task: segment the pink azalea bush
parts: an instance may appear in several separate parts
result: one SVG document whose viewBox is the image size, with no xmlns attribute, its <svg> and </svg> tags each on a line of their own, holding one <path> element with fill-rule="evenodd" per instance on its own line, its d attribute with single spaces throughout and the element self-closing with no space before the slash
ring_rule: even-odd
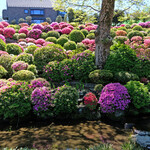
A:
<svg viewBox="0 0 150 150">
<path fill-rule="evenodd" d="M 35 43 L 38 44 L 43 45 L 45 42 L 45 40 L 40 38 L 36 40 Z"/>
<path fill-rule="evenodd" d="M 118 110 L 125 110 L 128 106 L 128 105 L 131 101 L 130 102 L 130 97 L 126 88 L 127 87 L 125 87 L 119 83 L 111 83 L 109 84 L 108 84 L 104 87 L 102 91 L 98 102 L 100 105 L 101 111 L 104 113 L 112 113 L 117 111 Z"/>
<path fill-rule="evenodd" d="M 14 28 L 4 28 L 4 33 L 3 33 L 6 38 L 12 38 L 15 33 L 16 32 Z"/>
<path fill-rule="evenodd" d="M 22 28 L 24 27 L 28 27 L 30 26 L 26 23 L 21 23 L 18 25 Z"/>
<path fill-rule="evenodd" d="M 43 31 L 44 27 L 44 26 L 40 24 L 36 24 L 31 28 L 34 29 L 38 29 L 42 31 Z"/>
<path fill-rule="evenodd" d="M 59 25 L 59 23 L 55 22 L 53 22 L 49 25 L 52 27 L 56 26 L 54 25 Z"/>
<path fill-rule="evenodd" d="M 28 35 L 28 31 L 29 32 L 27 28 L 25 27 L 21 28 L 20 27 L 19 33 L 23 33 L 27 35 Z"/>
<path fill-rule="evenodd" d="M 5 51 L 0 50 L 0 56 L 5 54 L 9 54 Z"/>
<path fill-rule="evenodd" d="M 66 27 L 61 30 L 62 34 L 69 34 L 71 31 L 72 30 L 68 27 Z"/>
<path fill-rule="evenodd" d="M 28 37 L 36 39 L 40 38 L 40 36 L 42 33 L 43 32 L 39 29 L 33 29 L 29 31 L 28 36 Z"/>
<path fill-rule="evenodd" d="M 150 39 L 145 39 L 144 42 L 145 47 L 150 48 Z"/>
<path fill-rule="evenodd" d="M 36 40 L 33 38 L 26 38 L 26 42 L 29 43 L 29 42 L 34 43 L 35 43 Z"/>
<path fill-rule="evenodd" d="M 49 25 L 45 25 L 43 31 L 47 33 L 48 31 L 52 31 L 53 29 L 54 28 Z"/>
<path fill-rule="evenodd" d="M 5 27 L 9 26 L 9 23 L 4 21 L 2 21 L 1 24 L 3 24 L 4 28 Z"/>
<path fill-rule="evenodd" d="M 6 41 L 5 37 L 1 34 L 0 35 L 0 39 L 2 39 L 5 43 Z"/>
<path fill-rule="evenodd" d="M 31 82 L 31 87 L 34 88 L 46 86 L 44 87 L 50 87 L 50 85 L 48 81 L 46 79 L 42 78 L 35 78 L 37 79 L 33 79 Z"/>
<path fill-rule="evenodd" d="M 3 34 L 4 32 L 4 31 L 1 27 L 0 29 L 0 34 Z"/>
<path fill-rule="evenodd" d="M 92 51 L 95 51 L 96 46 L 95 41 L 96 40 L 85 39 L 81 42 L 86 46 L 86 48 Z"/>
<path fill-rule="evenodd" d="M 23 61 L 18 61 L 16 63 L 15 61 L 12 65 L 12 68 L 14 71 L 25 70 L 28 68 L 28 64 Z"/>
<path fill-rule="evenodd" d="M 0 24 L 0 28 L 4 29 L 4 26 L 1 22 Z"/>
</svg>

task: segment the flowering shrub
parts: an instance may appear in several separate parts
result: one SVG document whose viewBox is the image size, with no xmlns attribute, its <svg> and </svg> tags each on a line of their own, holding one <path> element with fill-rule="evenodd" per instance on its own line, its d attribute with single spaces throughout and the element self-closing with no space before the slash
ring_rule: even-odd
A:
<svg viewBox="0 0 150 150">
<path fill-rule="evenodd" d="M 84 39 L 82 42 L 86 47 L 88 49 L 91 51 L 95 51 L 96 46 L 95 41 L 96 40 Z"/>
<path fill-rule="evenodd" d="M 42 116 L 45 115 L 45 114 L 48 110 L 50 106 L 51 108 L 51 105 L 53 101 L 52 93 L 50 89 L 47 87 L 38 87 L 34 89 L 31 95 L 31 99 L 33 106 L 34 113 L 38 115 L 38 116 Z"/>
<path fill-rule="evenodd" d="M 0 50 L 5 51 L 6 51 L 6 44 L 0 37 Z"/>
<path fill-rule="evenodd" d="M 3 33 L 6 38 L 12 38 L 15 33 L 16 32 L 14 28 L 4 28 L 4 33 Z"/>
<path fill-rule="evenodd" d="M 46 79 L 42 78 L 38 78 L 31 80 L 31 86 L 32 88 L 43 87 L 50 87 L 50 85 L 48 81 Z"/>
<path fill-rule="evenodd" d="M 141 26 L 137 25 L 138 26 L 134 26 L 133 29 L 134 30 L 143 31 L 143 28 Z"/>
<path fill-rule="evenodd" d="M 0 78 L 1 78 L 7 74 L 8 73 L 6 69 L 1 65 L 0 66 Z"/>
<path fill-rule="evenodd" d="M 0 35 L 0 39 L 2 39 L 5 43 L 6 41 L 5 37 L 1 34 Z"/>
<path fill-rule="evenodd" d="M 4 27 L 2 23 L 0 23 L 0 28 L 3 29 Z"/>
<path fill-rule="evenodd" d="M 86 29 L 87 31 L 96 30 L 97 28 L 97 26 L 91 25 L 93 26 L 88 26 L 83 29 Z"/>
<path fill-rule="evenodd" d="M 84 99 L 84 103 L 86 106 L 87 107 L 91 110 L 92 110 L 96 109 L 97 103 L 98 101 L 96 97 L 93 93 L 90 92 L 86 94 L 83 98 Z"/>
<path fill-rule="evenodd" d="M 28 65 L 27 71 L 28 70 L 32 72 L 36 75 L 37 75 L 38 71 L 37 72 L 37 67 L 35 65 L 31 64 L 32 65 Z"/>
<path fill-rule="evenodd" d="M 5 84 L 6 86 L 9 81 L 5 79 L 0 79 L 0 90 L 1 88 L 1 87 L 5 86 Z"/>
<path fill-rule="evenodd" d="M 150 39 L 145 39 L 144 41 L 144 45 L 146 48 L 150 48 Z"/>
<path fill-rule="evenodd" d="M 28 27 L 30 26 L 26 23 L 21 23 L 18 25 L 22 28 L 24 27 Z"/>
<path fill-rule="evenodd" d="M 40 38 L 38 39 L 37 39 L 35 43 L 38 44 L 43 45 L 45 42 L 45 40 Z"/>
<path fill-rule="evenodd" d="M 63 33 L 61 34 L 69 34 L 71 31 L 72 30 L 68 27 L 64 27 L 66 28 L 63 28 L 61 32 Z"/>
<path fill-rule="evenodd" d="M 20 80 L 23 81 L 21 80 L 28 81 L 29 81 L 35 78 L 35 76 L 33 72 L 26 70 L 20 70 L 16 72 L 12 75 L 12 78 L 15 80 Z"/>
<path fill-rule="evenodd" d="M 0 56 L 5 54 L 9 54 L 7 52 L 3 51 L 0 50 Z"/>
<path fill-rule="evenodd" d="M 46 32 L 51 31 L 54 29 L 49 25 L 45 25 L 47 26 L 44 26 L 43 32 L 44 32 L 48 33 Z"/>
<path fill-rule="evenodd" d="M 53 26 L 53 29 L 56 30 L 60 29 L 59 24 L 57 24 Z"/>
<path fill-rule="evenodd" d="M 4 35 L 3 34 L 3 32 L 4 32 L 2 28 L 0 28 L 0 34 Z"/>
<path fill-rule="evenodd" d="M 56 26 L 54 25 L 59 25 L 59 23 L 55 22 L 53 22 L 49 25 L 52 27 Z"/>
<path fill-rule="evenodd" d="M 61 86 L 63 87 L 58 87 L 56 90 L 55 94 L 54 95 L 54 99 L 53 104 L 55 105 L 54 110 L 55 115 L 69 115 L 75 112 L 76 112 L 77 108 L 78 93 L 76 89 L 70 86 Z"/>
<path fill-rule="evenodd" d="M 125 41 L 127 41 L 127 37 L 125 36 L 116 36 L 114 39 L 117 43 L 124 44 Z"/>
<path fill-rule="evenodd" d="M 34 43 L 35 43 L 36 40 L 32 38 L 26 38 L 26 42 L 29 43 L 29 42 Z"/>
<path fill-rule="evenodd" d="M 124 86 L 119 83 L 109 83 L 111 84 L 107 84 L 103 89 L 101 93 L 100 98 L 98 102 L 100 105 L 101 111 L 104 113 L 112 113 L 117 111 L 118 110 L 125 110 L 128 106 L 128 105 L 130 102 L 130 97 L 127 90 Z"/>
<path fill-rule="evenodd" d="M 117 32 L 116 30 L 116 35 L 119 36 L 126 36 L 127 34 L 127 32 L 123 30 L 118 30 Z"/>
<path fill-rule="evenodd" d="M 127 36 L 131 41 L 131 38 L 135 36 L 139 36 L 142 37 L 143 40 L 144 34 L 139 31 L 132 31 L 128 33 Z"/>
<path fill-rule="evenodd" d="M 35 26 L 34 24 L 32 28 L 34 29 L 38 29 L 42 31 L 43 31 L 44 28 L 43 25 L 39 24 L 35 24 Z"/>
<path fill-rule="evenodd" d="M 18 62 L 14 62 L 12 65 L 12 68 L 14 71 L 25 70 L 28 68 L 28 64 L 22 61 L 16 61 Z"/>
<path fill-rule="evenodd" d="M 22 29 L 21 27 L 18 33 L 22 33 L 26 34 L 27 37 L 28 33 L 29 32 L 27 28 L 23 27 Z"/>
<path fill-rule="evenodd" d="M 28 36 L 28 37 L 36 39 L 40 38 L 40 36 L 42 33 L 43 32 L 39 29 L 33 29 L 29 31 Z"/>
<path fill-rule="evenodd" d="M 0 88 L 0 97 L 1 101 L 0 110 L 0 115 L 4 116 L 3 117 L 3 119 L 9 118 L 10 119 L 14 119 L 14 117 L 23 117 L 27 115 L 31 109 L 31 104 L 30 100 L 31 90 L 26 82 L 21 83 L 12 81 L 10 85 L 8 85 L 8 84 Z"/>
<path fill-rule="evenodd" d="M 10 24 L 8 22 L 2 21 L 1 24 L 5 27 L 6 27 Z"/>
<path fill-rule="evenodd" d="M 146 86 L 142 83 L 139 82 L 141 81 L 129 81 L 125 86 L 128 90 L 129 93 L 131 97 L 131 101 L 133 105 L 136 109 L 139 109 L 143 107 L 148 106 L 150 105 L 150 96 L 147 86 Z"/>
</svg>

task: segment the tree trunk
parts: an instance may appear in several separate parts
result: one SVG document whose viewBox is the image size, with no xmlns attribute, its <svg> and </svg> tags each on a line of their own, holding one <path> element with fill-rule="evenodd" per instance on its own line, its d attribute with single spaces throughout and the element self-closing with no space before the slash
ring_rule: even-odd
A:
<svg viewBox="0 0 150 150">
<path fill-rule="evenodd" d="M 110 35 L 110 31 L 113 17 L 114 10 L 115 0 L 103 0 L 100 14 L 100 18 L 97 30 L 95 34 L 96 36 L 96 41 L 95 39 L 96 45 L 96 50 L 95 55 L 96 61 L 96 65 L 99 69 L 103 69 L 105 63 L 108 55 L 109 55 L 110 47 L 112 44 L 112 39 Z"/>
</svg>

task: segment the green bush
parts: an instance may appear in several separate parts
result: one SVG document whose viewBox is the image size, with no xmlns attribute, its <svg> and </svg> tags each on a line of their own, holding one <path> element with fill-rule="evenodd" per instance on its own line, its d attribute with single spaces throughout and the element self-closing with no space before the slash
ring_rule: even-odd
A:
<svg viewBox="0 0 150 150">
<path fill-rule="evenodd" d="M 58 39 L 60 36 L 59 32 L 55 31 L 50 31 L 47 33 L 47 37 L 54 37 Z"/>
<path fill-rule="evenodd" d="M 86 52 L 81 52 L 83 53 L 79 53 L 72 57 L 73 67 L 74 70 L 73 75 L 75 80 L 85 81 L 85 82 L 89 81 L 89 73 L 94 70 L 96 69 L 95 62 L 95 58 L 94 54 Z"/>
<path fill-rule="evenodd" d="M 109 83 L 112 79 L 113 77 L 113 73 L 112 75 L 111 71 L 107 70 L 95 70 L 91 72 L 90 71 L 89 77 L 91 81 L 92 82 L 98 84 L 105 84 Z"/>
<path fill-rule="evenodd" d="M 131 98 L 131 102 L 136 109 L 139 109 L 143 107 L 148 106 L 150 105 L 150 96 L 147 86 L 146 86 L 142 83 L 139 82 L 141 81 L 130 81 L 124 86 L 126 87 Z"/>
<path fill-rule="evenodd" d="M 115 41 L 120 44 L 124 44 L 125 40 L 126 42 L 128 38 L 125 36 L 117 36 L 114 38 L 114 42 Z"/>
<path fill-rule="evenodd" d="M 120 45 L 117 44 L 112 47 L 111 46 L 111 50 L 113 50 L 113 52 L 111 52 L 106 61 L 106 63 L 104 67 L 104 69 L 109 70 L 113 71 L 111 72 L 113 73 L 123 71 L 132 72 L 132 69 L 136 63 L 137 59 L 136 54 L 133 49 L 132 49 L 128 46 L 123 44 L 121 45 Z"/>
<path fill-rule="evenodd" d="M 73 41 L 77 43 L 80 42 L 85 39 L 85 37 L 83 33 L 81 31 L 77 30 L 75 30 L 71 31 L 71 33 L 69 34 L 69 38 L 72 42 Z"/>
<path fill-rule="evenodd" d="M 19 33 L 17 37 L 18 41 L 20 39 L 25 39 L 26 38 L 26 34 L 25 33 L 21 33 L 20 34 Z"/>
<path fill-rule="evenodd" d="M 147 34 L 150 34 L 150 29 L 148 29 L 147 32 Z"/>
<path fill-rule="evenodd" d="M 41 36 L 40 34 L 41 38 L 46 39 L 47 37 L 47 33 L 43 32 L 42 32 Z"/>
<path fill-rule="evenodd" d="M 124 71 L 120 71 L 120 72 L 115 73 L 114 78 L 114 80 L 120 83 L 125 84 L 129 81 L 132 80 L 139 80 L 138 74 L 137 76 L 136 74 Z"/>
<path fill-rule="evenodd" d="M 128 24 L 126 24 L 125 27 L 127 29 L 131 29 L 131 26 Z"/>
<path fill-rule="evenodd" d="M 142 32 L 138 31 L 132 31 L 128 33 L 127 36 L 131 41 L 131 39 L 132 37 L 137 36 L 141 36 L 143 39 L 144 35 Z"/>
<path fill-rule="evenodd" d="M 150 93 L 150 82 L 146 85 Z"/>
<path fill-rule="evenodd" d="M 22 53 L 16 57 L 15 60 L 16 61 L 23 61 L 29 64 L 33 64 L 34 58 L 33 60 L 33 55 L 31 54 L 26 53 Z"/>
<path fill-rule="evenodd" d="M 85 29 L 83 29 L 80 31 L 84 34 L 85 38 L 87 36 L 89 32 Z"/>
<path fill-rule="evenodd" d="M 134 30 L 130 29 L 127 29 L 127 33 L 132 32 Z"/>
<path fill-rule="evenodd" d="M 134 25 L 133 30 L 142 31 L 143 31 L 143 28 L 140 26 L 135 26 Z"/>
<path fill-rule="evenodd" d="M 57 40 L 55 37 L 47 37 L 45 40 L 45 41 L 50 42 L 52 42 L 56 44 Z"/>
<path fill-rule="evenodd" d="M 28 86 L 28 84 L 24 82 L 25 83 L 16 83 L 15 85 L 9 86 L 2 92 L 1 91 L 0 97 L 1 101 L 0 106 L 0 115 L 4 116 L 3 117 L 3 119 L 9 118 L 10 119 L 15 119 L 16 116 L 18 118 L 26 116 L 30 112 L 31 108 L 30 96 L 32 91 L 31 90 Z"/>
<path fill-rule="evenodd" d="M 63 87 L 58 87 L 56 90 L 55 94 L 54 95 L 54 106 L 55 104 L 54 111 L 55 115 L 63 115 L 68 116 L 66 115 L 70 116 L 73 113 L 77 111 L 78 95 L 78 93 L 76 89 L 70 86 L 61 86 Z"/>
<path fill-rule="evenodd" d="M 6 51 L 6 44 L 0 37 L 0 50 L 5 51 Z"/>
<path fill-rule="evenodd" d="M 91 39 L 95 39 L 95 34 L 93 33 L 89 33 L 86 37 L 86 38 Z"/>
<path fill-rule="evenodd" d="M 121 27 L 116 30 L 123 30 L 127 32 L 127 28 L 125 27 Z"/>
<path fill-rule="evenodd" d="M 116 31 L 115 33 L 112 29 L 110 32 L 110 35 L 113 39 L 116 35 Z"/>
<path fill-rule="evenodd" d="M 102 91 L 103 87 L 103 85 L 101 84 L 96 84 L 94 88 L 94 90 L 98 93 L 100 93 Z"/>
<path fill-rule="evenodd" d="M 69 41 L 64 44 L 64 48 L 67 50 L 75 50 L 77 47 L 76 43 L 73 41 Z"/>
<path fill-rule="evenodd" d="M 48 46 L 37 49 L 34 53 L 34 61 L 38 71 L 42 72 L 43 71 L 43 67 L 49 63 L 51 61 L 57 60 L 55 61 L 60 61 L 66 58 L 66 54 L 65 56 L 63 47 L 59 46 L 61 45 L 53 44 L 52 44 L 48 45 Z"/>
<path fill-rule="evenodd" d="M 23 51 L 22 50 L 18 45 L 12 43 L 8 43 L 10 44 L 7 44 L 7 52 L 10 54 L 18 55 L 19 54 Z"/>
<path fill-rule="evenodd" d="M 28 65 L 27 71 L 28 70 L 32 72 L 36 75 L 38 72 L 35 65 L 31 64 L 32 65 Z"/>
<path fill-rule="evenodd" d="M 21 70 L 16 72 L 12 75 L 12 78 L 15 80 L 20 80 L 23 81 L 21 80 L 29 81 L 35 78 L 35 76 L 33 72 L 26 70 Z"/>
<path fill-rule="evenodd" d="M 11 66 L 13 62 L 13 60 L 11 56 L 9 55 L 3 55 L 1 56 L 0 57 L 0 65 L 2 65 L 8 72 L 8 74 L 7 74 L 9 78 L 11 76 L 13 71 L 11 67 Z"/>
<path fill-rule="evenodd" d="M 86 50 L 86 46 L 82 43 L 77 43 L 77 49 L 80 49 L 81 51 Z"/>
<path fill-rule="evenodd" d="M 64 37 L 60 37 L 59 39 L 58 37 L 57 44 L 61 44 L 59 45 L 64 46 L 65 43 L 68 42 L 68 38 Z"/>
<path fill-rule="evenodd" d="M 18 38 L 19 33 L 15 33 L 13 36 L 13 39 L 15 40 L 19 39 Z"/>
<path fill-rule="evenodd" d="M 34 51 L 38 48 L 36 45 L 30 45 L 30 47 L 29 45 L 25 51 L 27 53 L 34 55 Z"/>
<path fill-rule="evenodd" d="M 0 64 L 0 78 L 1 78 L 7 74 L 8 73 L 6 69 L 2 66 Z"/>
</svg>

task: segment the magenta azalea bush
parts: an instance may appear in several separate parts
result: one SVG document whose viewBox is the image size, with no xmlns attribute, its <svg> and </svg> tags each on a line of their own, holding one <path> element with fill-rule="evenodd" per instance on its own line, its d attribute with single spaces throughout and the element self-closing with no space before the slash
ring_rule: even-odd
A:
<svg viewBox="0 0 150 150">
<path fill-rule="evenodd" d="M 6 38 L 12 38 L 15 33 L 16 32 L 14 28 L 4 28 L 4 33 L 3 33 Z"/>
<path fill-rule="evenodd" d="M 54 30 L 52 29 L 54 28 L 49 25 L 45 25 L 43 31 L 47 33 L 49 31 Z"/>
<path fill-rule="evenodd" d="M 48 109 L 51 105 L 53 100 L 52 95 L 52 94 L 51 90 L 47 87 L 38 87 L 34 89 L 31 95 L 31 99 L 32 103 L 34 106 L 33 105 L 33 110 L 38 113 L 41 111 L 47 111 Z"/>
<path fill-rule="evenodd" d="M 46 86 L 44 87 L 49 87 L 50 85 L 48 81 L 46 79 L 42 78 L 35 78 L 37 79 L 33 79 L 31 82 L 31 86 L 32 88 L 41 87 Z"/>
<path fill-rule="evenodd" d="M 25 27 L 21 28 L 20 27 L 19 33 L 23 33 L 27 35 L 28 35 L 28 31 L 29 32 L 27 28 Z"/>
<path fill-rule="evenodd" d="M 66 27 L 61 30 L 62 34 L 69 34 L 71 31 L 72 30 L 68 27 Z"/>
<path fill-rule="evenodd" d="M 42 31 L 43 31 L 44 27 L 43 25 L 39 24 L 35 24 L 33 27 L 33 29 L 38 29 Z"/>
<path fill-rule="evenodd" d="M 12 68 L 14 71 L 25 70 L 28 68 L 28 64 L 23 61 L 18 61 L 16 63 L 15 61 L 12 65 Z"/>
<path fill-rule="evenodd" d="M 33 29 L 29 31 L 28 36 L 31 38 L 38 39 L 42 33 L 43 32 L 39 29 Z"/>
<path fill-rule="evenodd" d="M 5 37 L 1 34 L 0 35 L 0 39 L 2 39 L 5 43 L 6 41 Z"/>
<path fill-rule="evenodd" d="M 117 111 L 118 110 L 125 110 L 128 106 L 128 105 L 131 101 L 130 102 L 130 97 L 126 88 L 127 87 L 125 87 L 119 83 L 111 83 L 109 84 L 108 84 L 104 87 L 102 91 L 98 102 L 100 105 L 101 111 L 104 113 L 112 113 Z"/>
</svg>

